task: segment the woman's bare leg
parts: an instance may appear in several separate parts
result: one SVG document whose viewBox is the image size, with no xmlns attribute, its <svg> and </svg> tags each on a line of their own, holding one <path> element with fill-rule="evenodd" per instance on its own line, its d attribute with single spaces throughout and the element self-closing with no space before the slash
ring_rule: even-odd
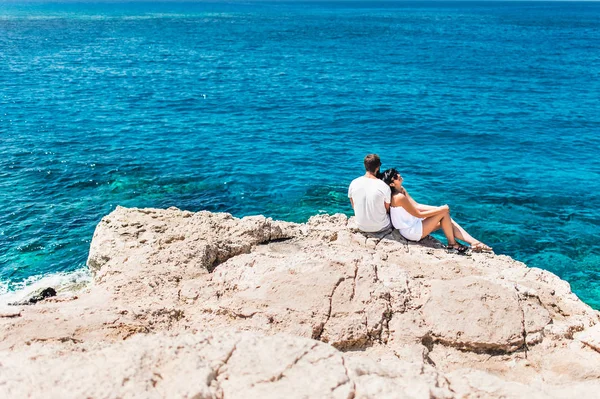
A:
<svg viewBox="0 0 600 399">
<path fill-rule="evenodd" d="M 456 222 L 452 218 L 451 222 L 452 222 L 454 236 L 458 239 L 466 242 L 472 246 L 474 250 L 485 251 L 490 251 L 492 248 L 481 242 L 473 237 L 463 228 Z"/>
<path fill-rule="evenodd" d="M 454 236 L 460 240 L 464 241 L 472 245 L 478 241 L 471 236 L 467 231 L 458 224 L 455 220 L 451 219 L 451 220 L 453 227 Z"/>
<path fill-rule="evenodd" d="M 453 234 L 455 238 L 468 243 L 470 245 L 475 249 L 478 250 L 488 251 L 493 249 L 472 236 L 454 220 L 450 219 L 452 224 Z M 419 204 L 418 207 L 421 210 L 425 211 L 437 208 L 431 205 Z M 437 230 L 442 226 L 438 225 L 437 227 L 432 230 L 433 231 Z"/>
<path fill-rule="evenodd" d="M 418 204 L 417 208 L 420 210 L 424 211 L 437 209 L 439 207 L 429 205 L 419 204 Z"/>
<path fill-rule="evenodd" d="M 448 212 L 446 212 L 424 219 L 422 223 L 423 230 L 421 239 L 425 237 L 434 231 L 439 229 L 441 227 L 447 239 L 449 245 L 451 246 L 457 244 L 454 236 L 453 227 L 450 216 Z"/>
<path fill-rule="evenodd" d="M 450 218 L 448 212 L 448 218 L 451 222 L 453 235 L 452 239 L 455 243 L 456 239 L 469 243 L 474 251 L 491 251 L 492 248 L 471 236 L 468 232 L 452 219 Z M 422 239 L 431 232 L 437 230 L 441 227 L 443 228 L 441 221 L 443 219 L 438 219 L 437 223 L 431 222 L 433 226 L 428 226 L 428 230 L 431 229 L 427 234 L 424 233 Z M 420 210 L 424 211 L 431 210 L 437 208 L 433 206 L 424 204 L 416 204 L 415 206 Z M 423 228 L 424 232 L 426 231 L 425 224 L 427 219 L 423 221 Z M 448 234 L 444 233 L 449 240 Z"/>
<path fill-rule="evenodd" d="M 451 220 L 453 227 L 453 234 L 456 238 L 460 240 L 468 243 L 472 245 L 479 242 L 466 232 L 466 230 L 459 225 L 459 224 L 452 219 Z M 438 208 L 430 205 L 423 204 L 419 204 L 418 207 L 420 210 L 425 211 L 430 210 Z M 432 231 L 438 230 L 436 228 Z M 441 227 L 438 225 L 438 229 Z"/>
</svg>

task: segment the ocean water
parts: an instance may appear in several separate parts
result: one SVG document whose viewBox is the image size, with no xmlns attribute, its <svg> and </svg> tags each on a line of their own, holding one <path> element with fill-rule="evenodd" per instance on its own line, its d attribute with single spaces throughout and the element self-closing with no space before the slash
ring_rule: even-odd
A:
<svg viewBox="0 0 600 399">
<path fill-rule="evenodd" d="M 162 207 L 229 212 L 238 217 L 255 214 L 302 223 L 318 212 L 353 214 L 346 194 L 349 181 L 363 173 L 362 157 L 376 151 L 385 167 L 398 167 L 405 179 L 405 186 L 419 202 L 450 205 L 455 218 L 474 235 L 501 253 L 564 277 L 583 301 L 600 310 L 600 4 L 571 2 L 413 2 L 109 3 L 0 3 L 0 7 L 0 294 L 5 298 L 49 279 L 85 280 L 85 260 L 96 223 L 118 205 L 133 207 Z"/>
</svg>

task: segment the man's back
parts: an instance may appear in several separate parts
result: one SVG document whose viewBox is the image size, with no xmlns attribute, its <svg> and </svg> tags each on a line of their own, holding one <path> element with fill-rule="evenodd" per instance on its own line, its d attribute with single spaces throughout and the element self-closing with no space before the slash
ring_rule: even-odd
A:
<svg viewBox="0 0 600 399">
<path fill-rule="evenodd" d="M 354 209 L 356 222 L 359 229 L 365 232 L 378 232 L 391 227 L 391 226 L 385 203 L 391 203 L 391 189 L 382 180 L 362 176 L 353 180 L 349 187 L 348 196 L 352 201 Z"/>
</svg>

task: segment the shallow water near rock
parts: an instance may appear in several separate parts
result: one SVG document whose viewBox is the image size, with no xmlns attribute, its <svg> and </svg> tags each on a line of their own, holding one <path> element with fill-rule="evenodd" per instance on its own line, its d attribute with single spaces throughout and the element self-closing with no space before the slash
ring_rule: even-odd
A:
<svg viewBox="0 0 600 399">
<path fill-rule="evenodd" d="M 380 153 L 385 167 L 398 167 L 405 178 L 405 187 L 421 202 L 450 205 L 455 216 L 469 231 L 500 253 L 555 273 L 570 282 L 574 291 L 591 306 L 600 309 L 599 218 L 599 132 L 600 5 L 593 3 L 270 3 L 242 4 L 176 3 L 84 4 L 4 3 L 0 11 L 0 79 L 3 83 L 0 112 L 0 293 L 16 291 L 46 276 L 80 271 L 84 267 L 93 231 L 100 219 L 118 205 L 232 212 L 236 216 L 262 214 L 274 218 L 300 222 L 317 213 L 351 212 L 346 192 L 350 180 L 362 173 L 362 158 L 368 152 Z"/>
</svg>

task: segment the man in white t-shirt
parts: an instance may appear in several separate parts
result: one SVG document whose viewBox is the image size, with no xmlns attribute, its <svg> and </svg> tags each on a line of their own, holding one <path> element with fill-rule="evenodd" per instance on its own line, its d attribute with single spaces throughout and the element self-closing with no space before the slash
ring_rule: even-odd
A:
<svg viewBox="0 0 600 399">
<path fill-rule="evenodd" d="M 380 232 L 391 228 L 391 222 L 388 214 L 391 201 L 391 188 L 381 180 L 376 177 L 381 165 L 380 157 L 376 154 L 368 154 L 364 160 L 364 164 L 366 171 L 365 175 L 354 179 L 349 186 L 348 195 L 355 213 L 355 218 L 357 226 L 362 232 Z"/>
</svg>

